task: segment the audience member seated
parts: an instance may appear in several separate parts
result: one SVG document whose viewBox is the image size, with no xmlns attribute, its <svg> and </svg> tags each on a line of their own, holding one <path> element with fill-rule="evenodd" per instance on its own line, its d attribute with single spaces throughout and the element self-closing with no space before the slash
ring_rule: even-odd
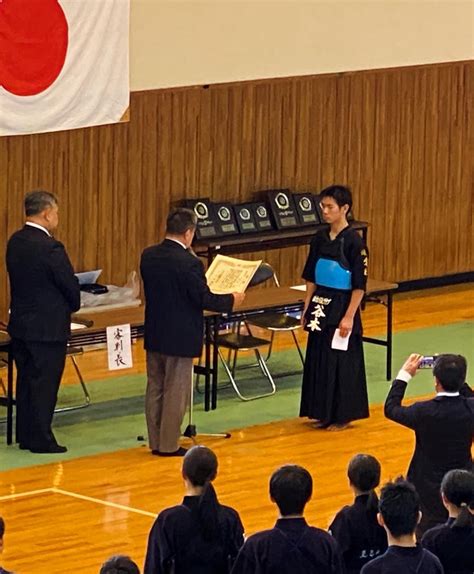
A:
<svg viewBox="0 0 474 574">
<path fill-rule="evenodd" d="M 243 527 L 239 516 L 235 509 L 219 504 L 212 482 L 217 474 L 218 463 L 216 455 L 209 449 L 203 446 L 195 446 L 188 451 L 183 459 L 182 474 L 185 484 L 186 494 L 181 505 L 166 509 L 159 514 L 150 532 L 144 570 L 144 574 L 223 574 L 229 572 L 233 561 L 243 543 Z"/>
<path fill-rule="evenodd" d="M 422 538 L 422 545 L 429 550 L 439 558 L 444 568 L 446 574 L 472 574 L 474 570 L 474 474 L 465 470 L 452 470 L 446 474 L 442 481 L 441 492 L 443 503 L 448 511 L 449 517 L 447 522 L 427 531 Z"/>
<path fill-rule="evenodd" d="M 3 551 L 4 544 L 5 524 L 4 519 L 0 517 L 0 555 Z M 10 572 L 4 569 L 0 566 L 0 574 L 11 574 Z"/>
<path fill-rule="evenodd" d="M 447 513 L 443 505 L 440 494 L 441 481 L 447 471 L 457 469 L 472 470 L 472 461 L 471 448 L 474 431 L 474 401 L 471 390 L 465 382 L 467 366 L 466 360 L 462 355 L 443 354 L 436 359 L 433 369 L 436 396 L 430 400 L 419 401 L 406 407 L 401 404 L 408 384 L 417 371 L 422 355 L 413 354 L 408 357 L 393 383 L 385 403 L 385 416 L 415 431 L 416 444 L 414 453 L 408 469 L 407 478 L 416 488 L 421 500 L 422 521 L 416 531 L 419 539 L 426 530 L 446 521 Z"/>
<path fill-rule="evenodd" d="M 419 497 L 413 485 L 402 478 L 398 478 L 395 482 L 385 484 L 381 491 L 378 519 L 380 524 L 384 527 L 387 533 L 389 547 L 385 553 L 364 565 L 361 570 L 361 574 L 443 574 L 444 570 L 438 558 L 430 552 L 416 543 L 415 530 L 421 518 Z"/>
<path fill-rule="evenodd" d="M 304 509 L 312 494 L 312 477 L 306 469 L 295 465 L 286 465 L 275 471 L 270 480 L 270 498 L 279 508 L 279 517 L 273 529 L 256 533 L 247 539 L 239 554 L 232 570 L 232 574 L 307 574 L 313 572 L 320 574 L 339 573 L 343 571 L 341 555 L 336 541 L 325 531 L 309 526 L 303 517 Z"/>
<path fill-rule="evenodd" d="M 136 563 L 127 556 L 121 555 L 115 555 L 108 559 L 102 566 L 99 574 L 140 574 L 139 568 Z"/>
<path fill-rule="evenodd" d="M 348 474 L 349 484 L 355 495 L 354 503 L 341 509 L 337 514 L 329 528 L 330 532 L 338 542 L 344 561 L 346 574 L 358 574 L 364 564 L 386 551 L 388 545 L 386 532 L 379 524 L 377 520 L 378 506 L 378 498 L 374 489 L 379 486 L 381 469 L 377 459 L 370 455 L 358 454 L 349 461 Z"/>
</svg>

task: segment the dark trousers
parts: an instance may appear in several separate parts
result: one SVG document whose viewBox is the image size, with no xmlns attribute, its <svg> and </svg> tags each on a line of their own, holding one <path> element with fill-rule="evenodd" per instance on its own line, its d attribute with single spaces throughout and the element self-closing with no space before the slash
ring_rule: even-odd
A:
<svg viewBox="0 0 474 574">
<path fill-rule="evenodd" d="M 12 339 L 12 351 L 17 370 L 16 397 L 16 438 L 22 447 L 40 449 L 57 444 L 54 436 L 51 427 L 58 391 L 64 368 L 67 342 L 32 342 Z"/>
</svg>

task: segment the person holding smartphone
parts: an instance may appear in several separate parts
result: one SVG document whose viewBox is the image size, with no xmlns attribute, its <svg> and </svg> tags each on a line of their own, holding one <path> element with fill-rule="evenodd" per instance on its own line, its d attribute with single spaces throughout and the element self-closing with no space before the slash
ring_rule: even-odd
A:
<svg viewBox="0 0 474 574">
<path fill-rule="evenodd" d="M 362 326 L 359 307 L 365 292 L 367 277 L 367 250 L 360 235 L 349 225 L 347 217 L 352 205 L 352 195 L 347 187 L 336 185 L 323 189 L 320 195 L 320 204 L 324 219 L 330 225 L 325 229 L 317 232 L 311 243 L 309 255 L 302 275 L 306 282 L 306 296 L 302 319 L 303 327 L 309 332 L 303 376 L 300 416 L 315 419 L 317 427 L 332 430 L 341 430 L 347 427 L 350 421 L 367 418 L 369 414 L 365 367 L 362 340 Z M 335 338 L 345 344 L 345 349 L 335 348 Z"/>
<path fill-rule="evenodd" d="M 460 355 L 449 354 L 439 355 L 434 362 L 433 372 L 436 396 L 431 399 L 404 406 L 402 402 L 407 386 L 415 375 L 424 357 L 419 354 L 410 354 L 393 382 L 385 403 L 385 416 L 394 421 L 415 431 L 416 441 L 415 449 L 407 474 L 408 480 L 414 484 L 420 497 L 422 517 L 416 533 L 420 539 L 426 530 L 446 521 L 448 516 L 440 495 L 440 488 L 443 477 L 448 470 L 459 469 L 472 470 L 473 466 L 471 447 L 474 434 L 474 400 L 471 389 L 465 382 L 467 367 L 466 359 Z"/>
</svg>

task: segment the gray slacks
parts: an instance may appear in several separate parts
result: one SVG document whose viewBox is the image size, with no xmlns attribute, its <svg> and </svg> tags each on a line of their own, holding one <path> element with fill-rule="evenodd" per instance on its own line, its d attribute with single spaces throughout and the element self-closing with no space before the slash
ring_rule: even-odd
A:
<svg viewBox="0 0 474 574">
<path fill-rule="evenodd" d="M 158 352 L 146 351 L 147 369 L 147 384 L 145 400 L 145 410 L 148 434 L 149 448 L 162 452 L 175 452 L 179 447 L 179 440 L 181 433 L 181 426 L 190 398 L 193 369 L 193 358 L 168 356 Z"/>
</svg>

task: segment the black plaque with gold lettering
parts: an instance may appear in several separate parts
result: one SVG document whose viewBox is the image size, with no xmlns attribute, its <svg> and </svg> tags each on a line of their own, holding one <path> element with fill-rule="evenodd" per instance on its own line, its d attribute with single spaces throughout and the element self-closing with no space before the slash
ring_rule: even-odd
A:
<svg viewBox="0 0 474 574">
<path fill-rule="evenodd" d="M 267 194 L 269 201 L 272 214 L 278 229 L 285 229 L 299 226 L 298 219 L 291 192 L 287 189 L 283 189 L 281 190 L 271 190 L 267 191 Z"/>
<path fill-rule="evenodd" d="M 184 204 L 188 208 L 193 210 L 197 217 L 196 239 L 206 239 L 218 236 L 220 230 L 216 224 L 214 210 L 213 206 L 208 198 L 203 199 L 193 199 L 185 200 Z"/>
<path fill-rule="evenodd" d="M 256 202 L 251 204 L 251 209 L 253 213 L 256 226 L 258 231 L 269 231 L 273 230 L 273 226 L 270 213 L 266 203 L 262 201 L 260 202 Z"/>
<path fill-rule="evenodd" d="M 225 235 L 238 234 L 239 231 L 235 217 L 232 204 L 227 202 L 218 202 L 213 204 L 213 208 L 214 207 L 215 219 L 218 225 L 219 231 L 219 235 Z"/>
<path fill-rule="evenodd" d="M 313 198 L 313 194 L 309 193 L 303 193 L 293 194 L 293 197 L 300 224 L 303 225 L 315 225 L 320 223 L 320 221 Z"/>
<path fill-rule="evenodd" d="M 254 216 L 251 203 L 244 203 L 242 204 L 238 204 L 233 206 L 236 219 L 237 223 L 240 233 L 251 233 L 257 231 L 257 227 Z"/>
</svg>

